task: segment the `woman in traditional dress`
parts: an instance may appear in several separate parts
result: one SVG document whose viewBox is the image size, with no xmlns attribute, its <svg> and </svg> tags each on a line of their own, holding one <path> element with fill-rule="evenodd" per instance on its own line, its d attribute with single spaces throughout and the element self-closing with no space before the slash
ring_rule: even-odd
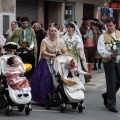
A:
<svg viewBox="0 0 120 120">
<path fill-rule="evenodd" d="M 59 28 L 58 33 L 60 38 L 62 38 L 66 31 L 65 27 L 63 26 L 65 25 L 60 25 Z"/>
<path fill-rule="evenodd" d="M 68 24 L 67 27 L 67 31 L 65 35 L 64 34 L 63 39 L 66 45 L 68 52 L 68 54 L 73 55 L 75 59 L 76 59 L 78 64 L 78 68 L 82 70 L 83 67 L 83 70 L 87 71 L 87 67 L 86 60 L 84 52 L 84 49 L 82 40 L 81 35 L 76 25 L 72 22 Z M 80 80 L 84 83 L 85 83 L 84 76 L 82 75 L 80 75 Z"/>
<path fill-rule="evenodd" d="M 17 28 L 18 30 L 17 23 L 16 21 L 12 21 L 11 24 L 11 28 L 5 33 L 4 37 L 7 38 L 8 37 L 7 43 L 8 42 L 9 42 L 11 37 L 15 31 Z"/>
<path fill-rule="evenodd" d="M 57 28 L 53 26 L 51 27 L 49 27 L 49 37 L 46 38 L 42 40 L 41 44 L 40 57 L 40 61 L 39 61 L 33 74 L 31 80 L 32 97 L 33 101 L 35 101 L 41 104 L 45 104 L 45 97 L 48 93 L 52 95 L 53 95 L 54 91 L 54 89 L 53 80 L 55 83 L 55 76 L 56 78 L 55 71 L 50 69 L 51 67 L 50 58 L 52 57 L 53 64 L 57 53 L 66 54 L 67 52 L 67 51 L 64 41 L 58 37 L 57 36 Z"/>
</svg>

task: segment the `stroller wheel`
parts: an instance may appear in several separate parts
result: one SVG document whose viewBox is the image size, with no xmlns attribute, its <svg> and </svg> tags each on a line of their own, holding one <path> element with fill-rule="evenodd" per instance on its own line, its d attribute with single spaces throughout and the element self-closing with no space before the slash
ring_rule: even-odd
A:
<svg viewBox="0 0 120 120">
<path fill-rule="evenodd" d="M 73 103 L 71 104 L 73 109 L 76 109 L 78 105 L 78 103 Z"/>
<path fill-rule="evenodd" d="M 45 106 L 47 110 L 49 110 L 51 106 L 52 101 L 51 97 L 52 96 L 48 93 L 45 98 Z"/>
<path fill-rule="evenodd" d="M 65 112 L 63 111 L 67 108 L 62 104 L 61 103 L 60 112 L 63 113 Z"/>
<path fill-rule="evenodd" d="M 24 110 L 25 106 L 26 105 L 17 105 L 17 107 L 20 113 L 21 112 Z"/>
<path fill-rule="evenodd" d="M 25 114 L 28 115 L 29 115 L 31 110 L 30 111 L 28 107 L 26 107 L 25 110 Z"/>
<path fill-rule="evenodd" d="M 83 108 L 81 104 L 79 104 L 78 107 L 78 111 L 81 113 L 83 110 Z"/>
<path fill-rule="evenodd" d="M 9 116 L 11 114 L 12 110 L 11 108 L 10 110 L 8 106 L 6 109 L 6 115 Z"/>
</svg>

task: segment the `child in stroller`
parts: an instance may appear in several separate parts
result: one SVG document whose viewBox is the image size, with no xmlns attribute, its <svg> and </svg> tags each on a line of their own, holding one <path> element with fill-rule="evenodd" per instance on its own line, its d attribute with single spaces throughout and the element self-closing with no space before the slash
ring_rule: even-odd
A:
<svg viewBox="0 0 120 120">
<path fill-rule="evenodd" d="M 15 55 L 4 55 L 0 57 L 0 62 L 1 72 L 2 78 L 1 76 L 1 81 L 3 85 L 2 90 L 3 90 L 3 94 L 5 97 L 5 101 L 4 101 L 6 104 L 5 109 L 6 107 L 6 114 L 8 115 L 10 114 L 12 110 L 12 106 L 17 106 L 18 109 L 21 113 L 25 108 L 25 114 L 29 116 L 31 109 L 32 111 L 30 102 L 31 100 L 31 91 L 30 93 L 31 88 L 29 87 L 29 83 L 26 77 L 23 77 L 23 73 L 25 72 L 25 67 L 20 57 Z"/>
<path fill-rule="evenodd" d="M 12 89 L 16 89 L 20 91 L 20 94 L 19 92 L 18 97 L 21 97 L 23 94 L 26 98 L 29 94 L 27 93 L 30 92 L 31 88 L 30 87 L 29 82 L 27 78 L 23 76 L 25 71 L 24 71 L 20 65 L 19 61 L 18 63 L 18 58 L 16 57 L 10 57 L 9 59 L 8 57 L 7 64 L 6 73 L 7 77 L 6 79 L 8 83 Z"/>
<path fill-rule="evenodd" d="M 65 104 L 66 104 L 70 103 L 74 109 L 75 108 L 78 107 L 78 111 L 81 112 L 83 112 L 81 111 L 85 108 L 84 105 L 84 98 L 85 98 L 84 94 L 85 88 L 83 84 L 80 80 L 79 78 L 79 74 L 88 75 L 89 75 L 88 73 L 81 70 L 80 70 L 76 64 L 77 63 L 74 58 L 73 56 L 67 55 L 62 55 L 58 56 L 55 60 L 54 65 L 55 72 L 60 74 L 60 78 L 59 82 L 61 87 L 60 95 L 62 100 L 61 101 L 61 109 L 60 107 L 61 112 L 64 112 L 65 107 L 66 109 Z"/>
</svg>

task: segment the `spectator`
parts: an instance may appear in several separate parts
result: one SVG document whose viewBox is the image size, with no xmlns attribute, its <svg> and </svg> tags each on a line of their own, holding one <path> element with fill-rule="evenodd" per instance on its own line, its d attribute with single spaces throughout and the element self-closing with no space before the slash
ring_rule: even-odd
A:
<svg viewBox="0 0 120 120">
<path fill-rule="evenodd" d="M 35 58 L 37 58 L 37 49 L 36 38 L 34 30 L 28 26 L 29 24 L 29 19 L 26 17 L 22 17 L 21 19 L 22 27 L 21 27 L 15 31 L 13 35 L 11 37 L 10 41 L 13 42 L 18 43 L 20 47 L 19 51 L 20 50 L 21 52 L 21 47 L 24 51 L 22 51 L 24 54 L 20 54 L 20 56 L 22 59 L 24 63 L 28 63 L 32 64 L 34 70 L 35 62 Z"/>
<path fill-rule="evenodd" d="M 33 26 L 34 31 L 35 31 L 37 43 L 37 63 L 38 63 L 40 51 L 41 42 L 45 37 L 46 34 L 41 27 L 42 26 L 38 23 L 34 23 Z"/>
</svg>

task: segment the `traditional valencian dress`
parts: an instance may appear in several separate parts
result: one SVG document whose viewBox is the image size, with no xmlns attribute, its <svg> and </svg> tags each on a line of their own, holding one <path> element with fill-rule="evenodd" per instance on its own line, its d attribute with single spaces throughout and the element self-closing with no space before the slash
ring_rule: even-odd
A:
<svg viewBox="0 0 120 120">
<path fill-rule="evenodd" d="M 31 90 L 32 96 L 32 100 L 33 100 L 41 104 L 44 104 L 45 102 L 45 97 L 48 93 L 52 95 L 53 95 L 54 91 L 54 85 L 55 79 L 55 75 L 52 74 L 55 73 L 54 70 L 51 70 L 49 57 L 45 55 L 41 54 L 40 53 L 41 58 L 40 56 L 40 61 L 38 63 L 36 67 L 36 69 L 35 69 L 30 82 L 31 82 L 31 86 L 32 92 Z M 57 52 L 61 53 L 65 53 L 67 51 L 66 48 L 65 44 L 63 40 L 59 38 L 57 38 L 56 42 L 56 46 L 52 46 L 50 40 L 48 36 L 47 38 L 43 39 L 42 43 L 41 44 L 41 48 L 40 52 L 45 51 L 52 54 L 56 54 Z"/>
<path fill-rule="evenodd" d="M 71 38 L 67 35 L 69 34 L 65 34 L 65 36 L 63 36 L 63 39 L 66 45 L 68 52 L 69 55 L 73 55 L 77 62 L 78 68 L 78 69 L 82 70 L 82 67 L 80 66 L 83 66 L 84 70 L 87 71 L 87 67 L 86 60 L 84 52 L 83 43 L 81 38 L 80 40 L 80 37 L 78 35 L 74 34 L 71 36 Z M 85 83 L 84 76 L 82 75 L 80 75 L 80 80 L 84 83 Z M 80 58 L 83 58 L 85 60 L 81 62 L 80 62 Z M 81 50 L 78 50 L 79 49 Z"/>
</svg>

